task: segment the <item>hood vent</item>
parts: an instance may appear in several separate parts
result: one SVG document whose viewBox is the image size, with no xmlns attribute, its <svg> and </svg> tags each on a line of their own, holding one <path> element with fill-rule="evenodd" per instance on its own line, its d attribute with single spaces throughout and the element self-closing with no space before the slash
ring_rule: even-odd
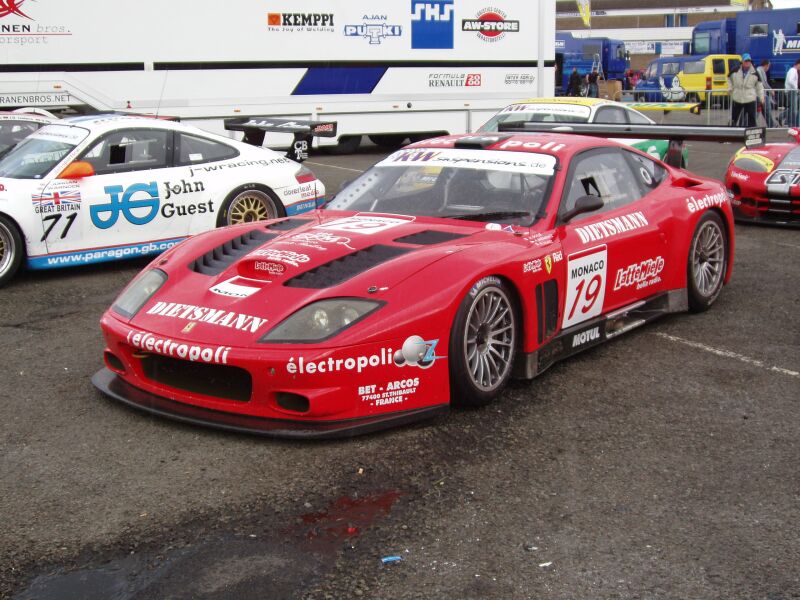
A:
<svg viewBox="0 0 800 600">
<path fill-rule="evenodd" d="M 446 242 L 450 242 L 467 236 L 466 234 L 452 233 L 433 230 L 428 230 L 408 235 L 394 240 L 398 243 L 421 245 L 433 245 Z"/>
<path fill-rule="evenodd" d="M 277 234 L 268 233 L 260 229 L 253 229 L 226 242 L 197 258 L 188 265 L 191 270 L 201 274 L 212 276 L 217 275 L 237 260 L 268 241 L 275 238 Z"/>
<path fill-rule="evenodd" d="M 329 288 L 340 284 L 355 276 L 360 274 L 376 266 L 412 251 L 412 249 L 393 246 L 376 245 L 341 257 L 286 281 L 285 285 L 291 287 L 313 289 Z"/>
<path fill-rule="evenodd" d="M 266 226 L 266 228 L 270 230 L 281 231 L 288 231 L 296 228 L 309 222 L 309 219 L 294 219 L 290 218 L 279 221 Z"/>
</svg>

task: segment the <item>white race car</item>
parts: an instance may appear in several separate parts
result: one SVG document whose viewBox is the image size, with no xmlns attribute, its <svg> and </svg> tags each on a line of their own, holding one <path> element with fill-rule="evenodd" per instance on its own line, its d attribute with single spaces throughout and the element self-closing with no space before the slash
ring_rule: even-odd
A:
<svg viewBox="0 0 800 600">
<path fill-rule="evenodd" d="M 79 265 L 160 253 L 192 234 L 220 226 L 296 214 L 316 208 L 324 202 L 324 186 L 311 171 L 291 159 L 276 152 L 166 120 L 125 115 L 104 115 L 68 118 L 38 129 L 0 158 L 0 286 L 9 280 L 24 261 L 31 270 Z M 260 119 L 253 127 L 263 140 L 263 130 L 294 132 L 297 141 L 292 149 L 300 159 L 311 135 L 335 135 L 335 124 L 300 121 L 266 122 Z M 236 128 L 244 131 L 247 139 L 249 123 Z"/>
</svg>

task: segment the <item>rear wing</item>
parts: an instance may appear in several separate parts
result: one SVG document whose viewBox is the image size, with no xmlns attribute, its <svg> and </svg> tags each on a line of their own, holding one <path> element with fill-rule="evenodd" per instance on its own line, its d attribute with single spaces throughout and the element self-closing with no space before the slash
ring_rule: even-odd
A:
<svg viewBox="0 0 800 600">
<path fill-rule="evenodd" d="M 744 143 L 745 147 L 750 148 L 764 145 L 766 136 L 766 128 L 708 127 L 645 125 L 624 125 L 573 123 L 568 124 L 548 122 L 519 122 L 510 124 L 501 123 L 499 127 L 500 131 L 520 133 L 570 133 L 608 138 L 669 140 L 669 146 L 664 162 L 674 167 L 680 167 L 683 143 L 689 141 L 734 142 Z"/>
<path fill-rule="evenodd" d="M 224 120 L 224 126 L 226 130 L 245 132 L 243 142 L 258 146 L 263 145 L 266 132 L 294 133 L 293 143 L 285 156 L 297 162 L 302 162 L 308 158 L 308 149 L 313 137 L 335 137 L 337 133 L 337 122 L 314 121 L 291 119 L 279 119 L 267 117 L 238 117 Z"/>
<path fill-rule="evenodd" d="M 702 104 L 698 102 L 624 102 L 625 106 L 643 112 L 649 111 L 678 112 L 689 112 L 692 114 L 701 114 Z"/>
</svg>

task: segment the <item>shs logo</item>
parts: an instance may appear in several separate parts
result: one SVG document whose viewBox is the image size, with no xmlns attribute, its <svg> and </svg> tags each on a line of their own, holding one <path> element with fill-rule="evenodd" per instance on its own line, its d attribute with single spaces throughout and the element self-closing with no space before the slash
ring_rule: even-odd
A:
<svg viewBox="0 0 800 600">
<path fill-rule="evenodd" d="M 412 0 L 411 4 L 412 14 L 412 49 L 452 49 L 454 37 L 454 0 Z"/>
</svg>

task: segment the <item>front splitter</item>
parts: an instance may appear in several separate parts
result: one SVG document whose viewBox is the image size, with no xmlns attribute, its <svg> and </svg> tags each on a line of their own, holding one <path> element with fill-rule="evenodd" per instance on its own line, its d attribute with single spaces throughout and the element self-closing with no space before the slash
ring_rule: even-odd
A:
<svg viewBox="0 0 800 600">
<path fill-rule="evenodd" d="M 332 439 L 361 435 L 392 427 L 400 426 L 449 413 L 449 405 L 440 405 L 413 410 L 346 420 L 317 422 L 283 420 L 228 413 L 176 402 L 140 389 L 128 383 L 107 368 L 102 368 L 92 378 L 92 383 L 102 392 L 113 399 L 140 410 L 163 417 L 187 423 L 242 433 L 261 435 L 278 438 L 301 439 Z"/>
</svg>

